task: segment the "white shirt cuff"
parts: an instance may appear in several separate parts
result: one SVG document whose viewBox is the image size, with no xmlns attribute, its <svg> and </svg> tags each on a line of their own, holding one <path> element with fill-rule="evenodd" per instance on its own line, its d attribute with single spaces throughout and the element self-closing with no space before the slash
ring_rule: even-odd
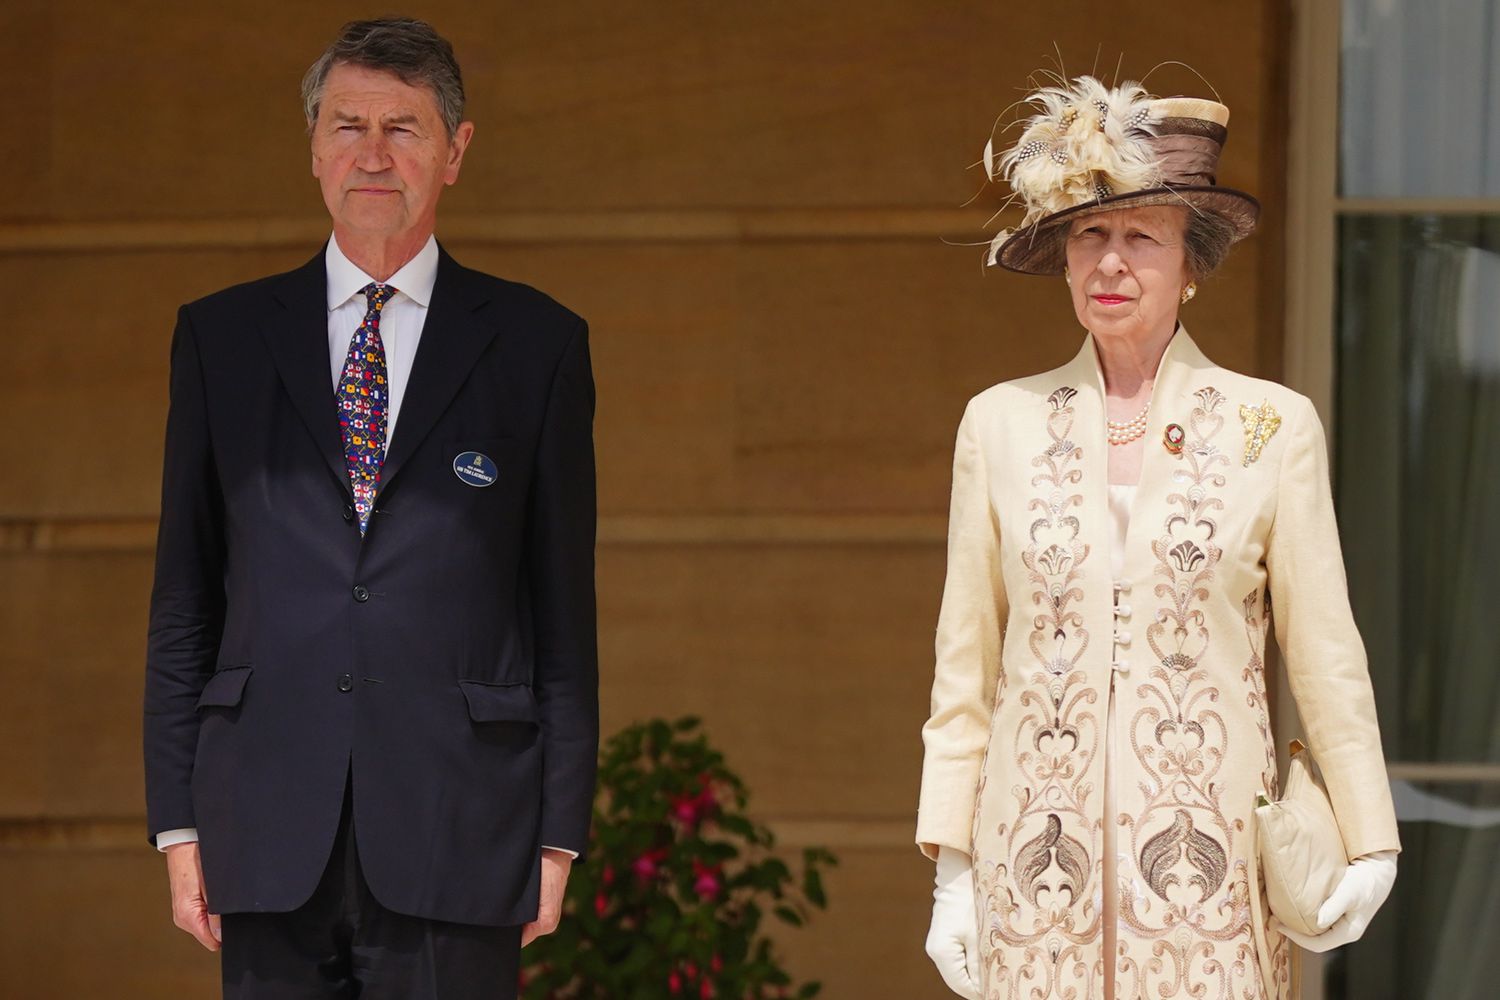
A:
<svg viewBox="0 0 1500 1000">
<path fill-rule="evenodd" d="M 199 840 L 197 828 L 179 828 L 158 833 L 155 837 L 155 843 L 158 851 L 164 852 L 168 847 L 184 843 L 195 842 Z"/>
<path fill-rule="evenodd" d="M 183 843 L 194 842 L 199 839 L 197 828 L 179 828 L 158 833 L 155 838 L 156 848 L 164 853 L 168 847 Z M 571 858 L 575 859 L 579 856 L 578 852 L 563 848 L 543 846 L 545 850 L 553 850 L 567 854 Z"/>
</svg>

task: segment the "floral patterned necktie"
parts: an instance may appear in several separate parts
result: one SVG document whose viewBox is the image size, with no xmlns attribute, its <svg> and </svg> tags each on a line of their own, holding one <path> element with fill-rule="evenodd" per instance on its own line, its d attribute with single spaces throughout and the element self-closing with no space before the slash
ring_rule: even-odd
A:
<svg viewBox="0 0 1500 1000">
<path fill-rule="evenodd" d="M 378 488 L 385 451 L 388 413 L 388 381 L 385 351 L 379 332 L 381 312 L 385 303 L 398 292 L 395 287 L 379 283 L 372 283 L 361 289 L 367 300 L 367 314 L 354 334 L 336 392 L 346 460 L 361 536 L 367 532 L 374 496 Z"/>
</svg>

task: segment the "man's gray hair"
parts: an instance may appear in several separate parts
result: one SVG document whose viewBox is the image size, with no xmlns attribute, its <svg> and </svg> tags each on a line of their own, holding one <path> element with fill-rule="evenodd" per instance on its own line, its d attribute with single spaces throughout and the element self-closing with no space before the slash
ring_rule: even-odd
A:
<svg viewBox="0 0 1500 1000">
<path fill-rule="evenodd" d="M 391 72 L 407 85 L 425 87 L 433 92 L 450 140 L 463 119 L 465 98 L 460 70 L 450 44 L 427 23 L 418 19 L 391 17 L 371 20 L 353 21 L 344 25 L 339 35 L 304 75 L 301 91 L 309 132 L 315 127 L 327 76 L 333 65 L 344 64 Z"/>
</svg>

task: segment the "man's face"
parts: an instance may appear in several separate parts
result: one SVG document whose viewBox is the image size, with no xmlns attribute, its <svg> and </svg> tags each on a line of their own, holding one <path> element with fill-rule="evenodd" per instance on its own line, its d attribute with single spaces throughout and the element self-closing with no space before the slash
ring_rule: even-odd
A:
<svg viewBox="0 0 1500 1000">
<path fill-rule="evenodd" d="M 390 72 L 337 63 L 328 72 L 312 137 L 312 171 L 318 179 L 326 205 L 337 226 L 359 234 L 396 236 L 424 226 L 429 231 L 435 223 L 436 205 L 443 186 L 456 182 L 463 154 L 473 132 L 472 122 L 462 122 L 450 140 L 446 132 L 435 96 L 429 88 L 408 85 Z"/>
</svg>

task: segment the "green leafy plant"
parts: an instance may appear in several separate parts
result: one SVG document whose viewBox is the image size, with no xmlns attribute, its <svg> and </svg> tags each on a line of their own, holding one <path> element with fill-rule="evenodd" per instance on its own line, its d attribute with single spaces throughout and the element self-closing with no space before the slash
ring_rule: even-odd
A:
<svg viewBox="0 0 1500 1000">
<path fill-rule="evenodd" d="M 804 849 L 798 877 L 776 852 L 772 831 L 747 818 L 747 789 L 705 738 L 697 718 L 637 723 L 610 738 L 602 750 L 590 848 L 585 860 L 572 866 L 559 930 L 532 943 L 523 953 L 521 995 L 528 1000 L 629 1000 L 809 998 L 820 992 L 818 982 L 795 983 L 782 967 L 762 926 L 767 916 L 800 927 L 814 909 L 827 908 L 821 873 L 838 862 L 825 848 Z"/>
</svg>

